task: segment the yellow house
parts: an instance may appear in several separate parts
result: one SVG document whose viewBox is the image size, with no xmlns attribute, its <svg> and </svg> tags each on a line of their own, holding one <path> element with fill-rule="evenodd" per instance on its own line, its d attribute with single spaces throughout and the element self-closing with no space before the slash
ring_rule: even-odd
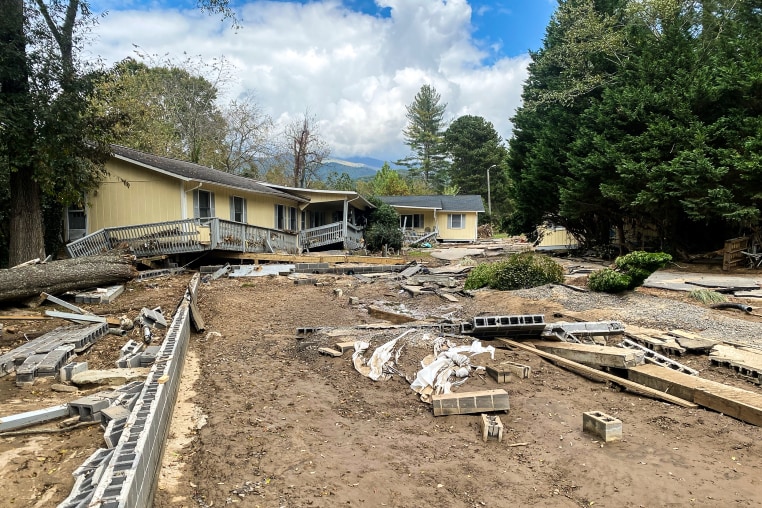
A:
<svg viewBox="0 0 762 508">
<path fill-rule="evenodd" d="M 482 198 L 478 195 L 430 195 L 426 196 L 380 196 L 381 201 L 393 207 L 400 215 L 400 226 L 403 230 L 407 243 L 419 242 L 429 239 L 433 240 L 459 242 L 472 242 L 477 239 L 478 213 L 484 213 Z"/>
<path fill-rule="evenodd" d="M 309 199 L 264 185 L 251 179 L 178 160 L 157 156 L 113 144 L 111 158 L 106 165 L 108 176 L 96 191 L 86 196 L 84 209 L 68 210 L 65 218 L 67 249 L 72 256 L 93 254 L 126 243 L 138 255 L 168 254 L 218 249 L 252 252 L 277 250 L 295 253 L 300 250 L 298 239 L 300 207 L 309 203 Z"/>
<path fill-rule="evenodd" d="M 359 249 L 363 244 L 363 218 L 366 212 L 376 207 L 355 191 L 321 190 L 282 186 L 261 182 L 266 186 L 308 200 L 299 205 L 300 212 L 300 244 L 305 250 L 341 243 L 345 249 Z"/>
<path fill-rule="evenodd" d="M 534 250 L 541 251 L 564 251 L 573 250 L 579 248 L 578 240 L 567 231 L 565 227 L 550 223 L 546 223 L 537 227 L 537 240 L 534 244 Z"/>
</svg>

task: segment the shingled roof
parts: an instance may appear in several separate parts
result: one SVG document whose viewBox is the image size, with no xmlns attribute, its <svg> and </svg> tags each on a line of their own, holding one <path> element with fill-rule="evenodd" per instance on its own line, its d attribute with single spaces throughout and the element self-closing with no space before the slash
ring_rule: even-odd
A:
<svg viewBox="0 0 762 508">
<path fill-rule="evenodd" d="M 481 196 L 477 195 L 428 195 L 424 196 L 378 196 L 382 201 L 394 207 L 404 207 L 433 209 L 445 211 L 462 212 L 484 212 L 483 202 Z"/>
<path fill-rule="evenodd" d="M 275 196 L 295 201 L 309 202 L 309 200 L 271 188 L 249 178 L 209 168 L 201 165 L 179 160 L 150 154 L 118 145 L 111 145 L 111 149 L 114 156 L 119 159 L 134 163 L 146 168 L 163 173 L 172 175 L 182 180 L 205 182 L 248 191 L 264 195 Z"/>
</svg>

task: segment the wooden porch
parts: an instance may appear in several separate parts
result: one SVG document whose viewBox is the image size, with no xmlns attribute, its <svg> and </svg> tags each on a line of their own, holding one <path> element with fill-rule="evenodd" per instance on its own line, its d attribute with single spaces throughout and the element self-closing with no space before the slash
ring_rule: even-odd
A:
<svg viewBox="0 0 762 508">
<path fill-rule="evenodd" d="M 297 234 L 224 220 L 219 218 L 202 219 L 198 218 L 102 229 L 66 245 L 67 253 L 72 257 L 95 255 L 116 248 L 128 248 L 138 257 L 199 252 L 216 250 L 240 252 L 244 253 L 281 252 L 296 254 L 300 252 L 299 239 Z"/>
<path fill-rule="evenodd" d="M 243 253 L 275 253 L 298 254 L 306 250 L 333 244 L 341 244 L 344 249 L 357 250 L 363 247 L 363 229 L 346 222 L 338 222 L 293 233 L 234 222 L 217 218 L 205 219 L 190 219 L 102 229 L 66 245 L 67 253 L 72 257 L 95 255 L 116 248 L 128 248 L 139 258 L 162 255 L 181 254 L 214 250 Z"/>
</svg>

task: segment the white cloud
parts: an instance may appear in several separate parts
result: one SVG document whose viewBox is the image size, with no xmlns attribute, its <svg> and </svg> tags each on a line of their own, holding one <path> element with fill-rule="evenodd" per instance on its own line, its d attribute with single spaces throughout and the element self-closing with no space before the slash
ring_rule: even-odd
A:
<svg viewBox="0 0 762 508">
<path fill-rule="evenodd" d="M 472 39 L 471 8 L 465 0 L 376 0 L 379 7 L 391 7 L 391 17 L 381 18 L 350 11 L 334 1 L 302 3 L 256 2 L 247 4 L 240 12 L 242 28 L 236 31 L 197 11 L 158 10 L 146 11 L 112 11 L 97 27 L 98 37 L 90 51 L 112 63 L 133 54 L 133 44 L 150 54 L 165 55 L 181 60 L 184 54 L 215 58 L 224 57 L 236 67 L 236 82 L 227 93 L 235 95 L 251 89 L 264 109 L 275 119 L 286 120 L 298 117 L 308 109 L 320 122 L 321 133 L 331 145 L 335 156 L 366 155 L 392 160 L 407 154 L 401 132 L 405 125 L 405 105 L 409 104 L 424 82 L 432 84 L 448 105 L 447 114 L 453 119 L 463 114 L 479 115 L 492 122 L 504 139 L 510 135 L 510 119 L 520 101 L 521 88 L 526 76 L 527 57 L 500 59 L 488 66 L 480 64 L 485 56 Z"/>
</svg>

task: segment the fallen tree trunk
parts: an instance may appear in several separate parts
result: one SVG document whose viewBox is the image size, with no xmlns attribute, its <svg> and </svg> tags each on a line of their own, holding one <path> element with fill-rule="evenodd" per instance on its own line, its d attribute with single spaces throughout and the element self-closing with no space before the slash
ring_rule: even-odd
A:
<svg viewBox="0 0 762 508">
<path fill-rule="evenodd" d="M 51 294 L 60 294 L 68 291 L 85 289 L 128 281 L 138 274 L 132 263 L 134 257 L 126 254 L 109 254 L 105 255 L 82 257 L 20 267 L 0 270 L 0 303 L 20 301 L 38 296 L 43 292 Z"/>
</svg>

